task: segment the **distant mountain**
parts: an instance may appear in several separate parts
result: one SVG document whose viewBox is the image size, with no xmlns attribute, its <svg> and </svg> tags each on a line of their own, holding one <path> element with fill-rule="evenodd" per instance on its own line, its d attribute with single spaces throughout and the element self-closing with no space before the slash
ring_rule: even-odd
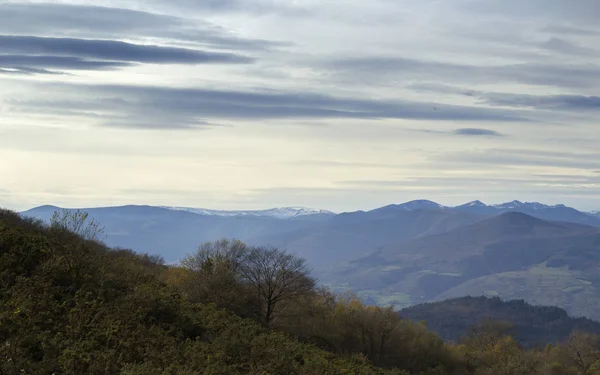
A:
<svg viewBox="0 0 600 375">
<path fill-rule="evenodd" d="M 422 210 L 441 210 L 446 209 L 446 207 L 437 203 L 427 200 L 415 200 L 406 203 L 395 205 L 390 205 L 383 207 L 370 211 L 371 212 L 386 212 L 403 210 L 407 211 Z"/>
<path fill-rule="evenodd" d="M 267 215 L 232 215 L 228 216 L 201 214 L 185 210 L 148 206 L 131 206 L 96 208 L 83 209 L 105 227 L 106 242 L 109 246 L 129 248 L 139 252 L 147 252 L 163 256 L 169 262 L 175 262 L 195 251 L 201 243 L 225 238 L 234 238 L 250 242 L 253 237 L 270 236 L 285 232 L 300 230 L 318 225 L 330 216 L 326 214 L 308 215 L 300 215 L 297 210 L 294 217 L 278 218 Z M 48 221 L 54 212 L 60 208 L 53 206 L 42 206 L 20 213 L 25 216 L 33 217 Z M 274 211 L 269 212 L 274 216 Z"/>
<path fill-rule="evenodd" d="M 382 304 L 395 303 L 400 306 L 471 295 L 499 296 L 505 298 L 521 298 L 532 303 L 544 305 L 557 305 L 576 315 L 600 318 L 600 312 L 596 307 L 600 302 L 600 251 L 600 229 L 573 223 L 549 222 L 519 212 L 509 212 L 438 234 L 422 236 L 405 243 L 381 247 L 368 255 L 350 262 L 345 268 L 327 275 L 326 281 L 332 285 L 360 291 L 364 296 Z"/>
<path fill-rule="evenodd" d="M 418 200 L 400 204 L 390 205 L 372 210 L 337 214 L 324 210 L 296 207 L 246 211 L 232 211 L 182 207 L 127 206 L 85 209 L 106 227 L 108 245 L 128 247 L 138 251 L 158 253 L 170 261 L 176 261 L 186 254 L 194 251 L 201 242 L 212 241 L 222 237 L 237 238 L 252 244 L 272 245 L 285 248 L 306 258 L 315 269 L 324 269 L 360 257 L 380 247 L 404 243 L 423 236 L 443 233 L 504 212 L 522 212 L 545 220 L 564 221 L 600 226 L 600 217 L 586 214 L 564 206 L 548 206 L 537 203 L 523 203 L 518 201 L 492 206 L 476 201 L 457 207 L 447 207 L 428 200 Z M 59 207 L 43 206 L 25 212 L 22 214 L 48 220 Z"/>
<path fill-rule="evenodd" d="M 289 208 L 258 211 L 221 211 L 187 208 L 140 206 L 129 206 L 83 209 L 106 227 L 106 244 L 130 248 L 134 250 L 159 254 L 169 261 L 175 261 L 196 250 L 200 243 L 225 237 L 239 239 L 253 245 L 268 245 L 284 248 L 305 258 L 314 270 L 321 270 L 364 255 L 375 248 L 395 243 L 402 243 L 427 234 L 439 233 L 481 220 L 481 215 L 449 211 L 437 209 L 420 210 L 421 205 L 409 204 L 406 209 L 375 210 L 368 212 L 358 212 L 336 215 L 326 211 L 301 208 Z M 22 213 L 23 215 L 48 220 L 59 207 L 43 206 Z"/>
<path fill-rule="evenodd" d="M 499 298 L 473 297 L 464 297 L 439 302 L 422 304 L 403 309 L 399 313 L 403 318 L 415 321 L 425 321 L 428 329 L 432 330 L 448 341 L 456 341 L 462 336 L 467 333 L 470 328 L 476 324 L 491 320 L 508 322 L 513 325 L 512 333 L 519 343 L 528 347 L 538 345 L 553 344 L 566 340 L 572 331 L 582 331 L 596 334 L 600 334 L 600 323 L 586 318 L 577 318 L 569 317 L 566 311 L 557 307 L 531 305 L 522 300 L 503 301 Z"/>
<path fill-rule="evenodd" d="M 238 211 L 216 210 L 181 207 L 166 207 L 160 207 L 163 208 L 178 211 L 183 211 L 205 216 L 239 217 L 264 217 L 280 219 L 284 219 L 313 216 L 333 216 L 335 213 L 325 210 L 300 207 L 287 207 L 264 210 L 244 211 Z"/>
<path fill-rule="evenodd" d="M 462 226 L 474 223 L 483 219 L 480 215 L 467 213 L 439 210 L 380 209 L 367 212 L 346 213 L 335 216 L 312 227 L 307 227 L 294 231 L 284 232 L 274 235 L 259 236 L 252 238 L 252 243 L 260 243 L 285 248 L 306 258 L 313 268 L 320 270 L 363 256 L 374 249 L 392 244 L 404 243 L 425 235 L 443 233 Z"/>
<path fill-rule="evenodd" d="M 435 202 L 427 200 L 416 200 L 400 204 L 394 204 L 375 209 L 367 212 L 374 214 L 386 214 L 401 211 L 406 211 L 425 210 L 432 211 L 436 210 L 466 212 L 474 214 L 490 216 L 508 212 L 521 212 L 537 218 L 552 221 L 570 222 L 600 227 L 600 212 L 590 213 L 585 213 L 561 204 L 557 205 L 547 205 L 536 202 L 522 202 L 517 200 L 500 204 L 492 205 L 488 205 L 478 200 L 454 207 L 445 206 Z"/>
<path fill-rule="evenodd" d="M 496 215 L 507 212 L 519 212 L 527 214 L 531 216 L 546 220 L 578 223 L 586 225 L 591 225 L 600 227 L 600 216 L 596 216 L 585 213 L 563 205 L 547 205 L 535 202 L 522 202 L 514 201 L 496 205 L 487 205 L 479 201 L 475 201 L 459 206 L 451 208 L 462 212 L 468 212 L 486 215 Z"/>
</svg>

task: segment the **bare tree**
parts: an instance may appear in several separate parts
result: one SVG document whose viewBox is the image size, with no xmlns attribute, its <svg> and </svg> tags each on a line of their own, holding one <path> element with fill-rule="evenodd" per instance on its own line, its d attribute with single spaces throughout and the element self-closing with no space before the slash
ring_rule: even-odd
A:
<svg viewBox="0 0 600 375">
<path fill-rule="evenodd" d="M 93 218 L 89 219 L 89 215 L 86 211 L 63 209 L 59 211 L 55 211 L 50 221 L 50 224 L 52 228 L 65 230 L 76 234 L 85 240 L 96 241 L 102 240 L 104 236 L 104 228 Z"/>
<path fill-rule="evenodd" d="M 315 280 L 309 276 L 310 271 L 307 267 L 304 260 L 275 248 L 256 247 L 250 250 L 241 269 L 243 276 L 257 293 L 259 311 L 265 324 L 270 325 L 279 312 L 279 306 L 284 302 L 314 290 Z"/>
</svg>

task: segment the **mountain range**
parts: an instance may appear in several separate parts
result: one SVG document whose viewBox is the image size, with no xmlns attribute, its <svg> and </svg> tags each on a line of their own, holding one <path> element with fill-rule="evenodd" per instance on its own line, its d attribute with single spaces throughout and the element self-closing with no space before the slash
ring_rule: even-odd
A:
<svg viewBox="0 0 600 375">
<path fill-rule="evenodd" d="M 559 306 L 576 316 L 587 316 L 599 319 L 600 315 L 596 307 L 600 302 L 600 271 L 600 228 L 565 222 L 548 222 L 519 212 L 508 212 L 439 234 L 423 236 L 406 242 L 384 246 L 363 257 L 353 260 L 340 270 L 328 274 L 326 279 L 329 283 L 361 292 L 372 297 L 374 302 L 385 304 L 409 305 L 471 295 L 498 296 L 509 299 L 523 299 L 534 304 Z"/>
<path fill-rule="evenodd" d="M 300 207 L 290 207 L 276 208 L 264 210 L 245 211 L 237 210 L 232 211 L 203 209 L 184 207 L 172 207 L 164 206 L 163 208 L 171 210 L 188 212 L 203 216 L 237 217 L 260 217 L 282 219 L 286 219 L 310 216 L 331 216 L 335 215 L 333 212 L 325 210 Z"/>
<path fill-rule="evenodd" d="M 84 209 L 105 227 L 107 245 L 160 255 L 173 264 L 196 250 L 200 243 L 226 237 L 239 239 L 249 244 L 280 247 L 304 257 L 322 283 L 336 290 L 354 289 L 370 303 L 394 304 L 400 307 L 449 298 L 473 295 L 497 296 L 508 299 L 520 298 L 535 304 L 560 306 L 576 316 L 586 316 L 600 319 L 600 314 L 595 308 L 600 302 L 600 241 L 600 217 L 562 205 L 548 205 L 515 201 L 497 205 L 487 205 L 477 201 L 450 208 L 424 199 L 370 210 L 335 214 L 328 211 L 296 207 L 254 211 L 227 211 L 174 207 L 128 206 Z M 43 206 L 21 213 L 47 221 L 59 207 Z"/>
</svg>

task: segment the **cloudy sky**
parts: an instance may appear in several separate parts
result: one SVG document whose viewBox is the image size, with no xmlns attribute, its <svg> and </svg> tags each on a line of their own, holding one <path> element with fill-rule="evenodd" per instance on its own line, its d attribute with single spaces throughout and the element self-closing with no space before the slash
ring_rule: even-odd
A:
<svg viewBox="0 0 600 375">
<path fill-rule="evenodd" d="M 494 203 L 516 199 L 568 204 L 580 209 L 600 209 L 600 0 L 119 0 L 26 2 L 0 1 L 0 206 L 19 210 L 45 204 L 78 207 L 130 204 L 174 205 L 226 209 L 249 209 L 299 205 L 340 211 L 371 208 L 423 197 L 450 205 L 476 199 Z"/>
</svg>

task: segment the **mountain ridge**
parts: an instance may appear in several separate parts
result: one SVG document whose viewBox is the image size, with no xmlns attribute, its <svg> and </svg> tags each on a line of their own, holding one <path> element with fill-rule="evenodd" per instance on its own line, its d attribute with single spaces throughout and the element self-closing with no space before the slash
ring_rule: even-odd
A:
<svg viewBox="0 0 600 375">
<path fill-rule="evenodd" d="M 330 216 L 335 215 L 335 213 L 327 210 L 302 207 L 281 207 L 262 210 L 218 210 L 199 208 L 195 208 L 171 206 L 159 206 L 163 208 L 176 211 L 183 211 L 206 216 L 221 216 L 228 217 L 243 216 L 266 217 L 281 219 L 286 219 L 304 216 L 321 215 Z"/>
<path fill-rule="evenodd" d="M 556 209 L 564 209 L 596 218 L 600 216 L 600 210 L 582 211 L 567 206 L 563 204 L 549 205 L 537 202 L 523 202 L 518 200 L 497 204 L 489 205 L 479 200 L 471 201 L 457 206 L 446 206 L 430 200 L 420 199 L 397 204 L 392 204 L 368 210 L 346 211 L 339 213 L 324 209 L 295 206 L 277 207 L 264 209 L 244 210 L 224 210 L 179 206 L 128 205 L 82 208 L 66 208 L 72 210 L 106 209 L 132 207 L 153 207 L 176 211 L 182 211 L 205 216 L 250 216 L 286 219 L 295 217 L 317 215 L 334 216 L 358 213 L 368 213 L 401 210 L 411 211 L 418 210 L 466 210 L 481 211 L 477 213 L 500 213 L 513 210 L 517 212 Z M 21 213 L 42 209 L 62 209 L 64 208 L 52 205 L 44 205 L 31 208 Z"/>
<path fill-rule="evenodd" d="M 467 295 L 483 295 L 525 299 L 530 303 L 559 306 L 576 315 L 600 318 L 599 314 L 591 306 L 600 302 L 600 294 L 595 290 L 600 281 L 597 271 L 600 266 L 600 228 L 578 224 L 545 221 L 522 213 L 508 212 L 439 234 L 419 237 L 405 243 L 393 244 L 379 248 L 361 258 L 353 260 L 336 272 L 329 275 L 327 281 L 342 288 L 353 289 L 379 303 L 394 303 L 401 306 L 460 297 Z"/>
</svg>

